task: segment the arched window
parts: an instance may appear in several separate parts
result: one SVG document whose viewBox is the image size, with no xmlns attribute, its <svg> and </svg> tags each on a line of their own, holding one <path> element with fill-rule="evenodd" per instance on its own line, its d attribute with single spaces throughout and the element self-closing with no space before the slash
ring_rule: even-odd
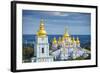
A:
<svg viewBox="0 0 100 73">
<path fill-rule="evenodd" d="M 44 53 L 44 48 L 42 48 L 42 53 Z"/>
</svg>

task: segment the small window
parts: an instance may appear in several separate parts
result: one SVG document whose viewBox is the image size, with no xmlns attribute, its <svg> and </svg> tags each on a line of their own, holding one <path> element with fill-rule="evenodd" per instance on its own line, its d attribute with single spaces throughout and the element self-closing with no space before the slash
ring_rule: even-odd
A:
<svg viewBox="0 0 100 73">
<path fill-rule="evenodd" d="M 44 48 L 42 48 L 42 53 L 44 53 Z"/>
<path fill-rule="evenodd" d="M 42 42 L 44 39 L 45 38 L 42 38 Z"/>
</svg>

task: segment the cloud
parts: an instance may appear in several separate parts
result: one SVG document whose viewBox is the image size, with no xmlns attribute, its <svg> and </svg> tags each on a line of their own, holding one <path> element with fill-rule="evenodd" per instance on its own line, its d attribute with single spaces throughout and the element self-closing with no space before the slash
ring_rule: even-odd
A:
<svg viewBox="0 0 100 73">
<path fill-rule="evenodd" d="M 69 14 L 64 12 L 49 12 L 45 11 L 47 12 L 40 12 L 40 13 L 51 16 L 69 16 Z"/>
<path fill-rule="evenodd" d="M 52 12 L 53 15 L 58 16 L 69 16 L 69 14 L 62 12 Z"/>
</svg>

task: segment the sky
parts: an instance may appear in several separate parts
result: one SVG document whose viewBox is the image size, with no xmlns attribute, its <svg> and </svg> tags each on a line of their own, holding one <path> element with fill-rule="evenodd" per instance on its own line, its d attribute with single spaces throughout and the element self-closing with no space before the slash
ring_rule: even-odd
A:
<svg viewBox="0 0 100 73">
<path fill-rule="evenodd" d="M 40 20 L 43 19 L 44 21 L 45 29 L 48 35 L 49 34 L 51 35 L 56 34 L 60 34 L 60 35 L 64 34 L 65 28 L 67 28 L 68 33 L 71 35 L 90 35 L 91 33 L 91 27 L 90 29 L 91 25 L 91 14 L 89 13 L 85 13 L 69 12 L 63 12 L 47 11 L 43 11 L 27 10 L 23 10 L 22 15 L 22 28 L 23 34 L 36 34 L 39 29 L 40 24 Z"/>
</svg>

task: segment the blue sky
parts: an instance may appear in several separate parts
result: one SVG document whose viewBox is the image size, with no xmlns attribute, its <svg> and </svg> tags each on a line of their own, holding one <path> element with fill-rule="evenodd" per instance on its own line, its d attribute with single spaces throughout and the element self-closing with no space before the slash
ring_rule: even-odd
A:
<svg viewBox="0 0 100 73">
<path fill-rule="evenodd" d="M 23 29 L 22 27 L 23 33 L 24 34 L 36 34 L 36 32 L 37 32 L 39 28 L 41 18 L 42 19 L 44 19 L 45 27 L 45 28 L 47 32 L 47 34 L 63 34 L 64 32 L 65 27 L 67 27 L 67 29 L 69 33 L 69 34 L 74 35 L 90 35 L 91 32 L 90 31 L 91 27 L 90 29 L 91 23 L 91 14 L 89 13 L 84 13 L 68 12 L 62 12 L 46 11 L 41 11 L 27 10 L 23 10 L 22 17 L 22 21 Z"/>
</svg>

